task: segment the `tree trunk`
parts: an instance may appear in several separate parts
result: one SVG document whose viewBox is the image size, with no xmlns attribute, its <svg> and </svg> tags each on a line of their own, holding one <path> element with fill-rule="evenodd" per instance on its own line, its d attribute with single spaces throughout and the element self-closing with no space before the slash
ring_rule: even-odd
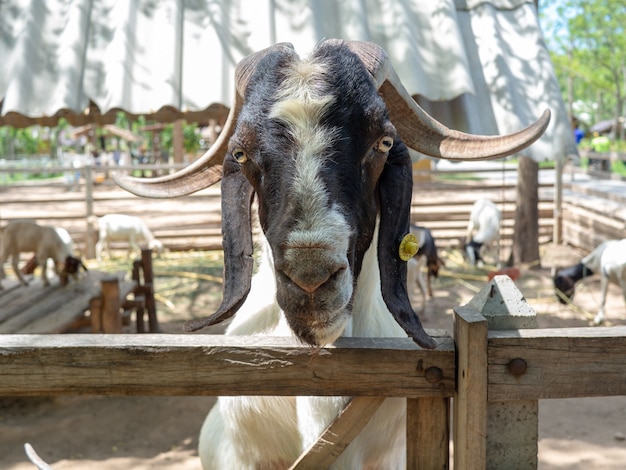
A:
<svg viewBox="0 0 626 470">
<path fill-rule="evenodd" d="M 521 157 L 518 166 L 518 177 L 512 253 L 512 261 L 514 265 L 525 264 L 532 268 L 540 268 L 540 263 L 538 237 L 539 233 L 538 212 L 538 164 L 532 159 L 528 157 Z"/>
</svg>

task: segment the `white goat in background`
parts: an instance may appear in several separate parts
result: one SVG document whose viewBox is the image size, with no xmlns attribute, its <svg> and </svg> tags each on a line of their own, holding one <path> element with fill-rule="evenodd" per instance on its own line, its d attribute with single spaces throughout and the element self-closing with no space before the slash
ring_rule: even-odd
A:
<svg viewBox="0 0 626 470">
<path fill-rule="evenodd" d="M 626 304 L 626 239 L 605 241 L 599 245 L 576 265 L 559 270 L 554 277 L 555 288 L 560 291 L 562 295 L 568 299 L 573 297 L 576 283 L 585 277 L 600 273 L 601 279 L 601 300 L 599 309 L 594 319 L 594 324 L 599 325 L 604 321 L 605 309 L 608 286 L 610 282 L 621 287 Z M 566 303 L 565 299 L 558 295 L 559 302 Z"/>
<path fill-rule="evenodd" d="M 26 286 L 28 283 L 18 266 L 20 253 L 35 253 L 32 263 L 32 270 L 41 265 L 41 278 L 45 286 L 49 285 L 46 268 L 48 259 L 52 260 L 54 273 L 59 275 L 64 271 L 68 258 L 72 258 L 72 242 L 67 231 L 50 226 L 43 226 L 31 221 L 21 220 L 11 222 L 2 229 L 0 252 L 0 289 L 4 288 L 1 283 L 5 276 L 3 265 L 10 256 L 12 260 L 11 264 L 14 272 L 22 284 Z M 62 236 L 69 238 L 70 243 L 60 237 Z"/>
<path fill-rule="evenodd" d="M 468 224 L 464 248 L 469 264 L 473 266 L 484 262 L 484 255 L 488 253 L 495 259 L 495 265 L 499 264 L 498 244 L 500 236 L 501 213 L 495 203 L 488 199 L 483 198 L 475 201 L 472 208 Z"/>
<path fill-rule="evenodd" d="M 88 271 L 81 259 L 71 255 L 66 258 L 64 268 L 60 275 L 62 285 L 66 284 L 70 276 L 77 280 L 81 267 L 84 271 Z M 66 229 L 59 227 L 53 227 L 59 237 L 65 245 L 68 253 L 74 253 L 74 243 L 69 233 Z M 39 266 L 36 254 L 21 268 L 21 273 L 25 275 L 30 275 L 34 273 L 35 269 Z M 48 259 L 46 267 L 50 273 L 55 271 L 55 264 L 52 259 Z"/>
<path fill-rule="evenodd" d="M 160 254 L 163 250 L 163 246 L 162 242 L 156 239 L 145 223 L 139 217 L 121 214 L 108 214 L 98 218 L 99 239 L 96 245 L 96 256 L 98 261 L 101 261 L 103 252 L 106 248 L 109 259 L 111 256 L 111 242 L 116 241 L 123 241 L 128 243 L 128 258 L 130 258 L 133 250 L 141 251 L 140 242 L 144 241 L 149 248 Z"/>
<path fill-rule="evenodd" d="M 203 157 L 178 173 L 151 181 L 117 174 L 118 184 L 139 195 L 160 198 L 187 195 L 221 181 L 224 264 L 223 302 L 212 316 L 187 322 L 186 331 L 194 331 L 234 316 L 226 334 L 289 335 L 316 349 L 332 343 L 340 336 L 371 337 L 410 337 L 422 347 L 435 348 L 438 343 L 426 333 L 410 303 L 407 290 L 405 261 L 416 253 L 399 250 L 409 230 L 412 190 L 412 166 L 407 146 L 434 157 L 456 160 L 500 158 L 529 145 L 542 134 L 549 120 L 549 112 L 525 130 L 508 136 L 473 136 L 448 129 L 420 108 L 398 79 L 384 51 L 374 44 L 355 41 L 328 40 L 320 43 L 309 57 L 301 60 L 290 44 L 281 43 L 242 59 L 235 71 L 236 92 L 229 118 L 217 141 Z M 341 411 L 347 397 L 241 397 L 220 397 L 206 419 L 199 441 L 199 451 L 204 469 L 287 469 Z M 406 399 L 387 398 L 372 418 L 334 463 L 334 468 L 404 468 L 406 464 Z M 252 207 L 256 196 L 259 220 L 266 241 L 264 259 L 253 282 Z"/>
</svg>

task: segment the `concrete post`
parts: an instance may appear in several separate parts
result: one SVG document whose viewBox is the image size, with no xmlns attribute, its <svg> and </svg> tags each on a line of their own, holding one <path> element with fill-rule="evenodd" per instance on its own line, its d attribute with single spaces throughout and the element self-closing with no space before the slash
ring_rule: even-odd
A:
<svg viewBox="0 0 626 470">
<path fill-rule="evenodd" d="M 536 470 L 538 463 L 538 400 L 526 400 L 524 401 L 506 401 L 498 402 L 488 401 L 487 408 L 486 468 L 495 470 L 499 469 Z M 537 327 L 536 314 L 512 280 L 507 275 L 495 276 L 466 306 L 481 313 L 487 320 L 489 330 L 505 330 Z"/>
</svg>

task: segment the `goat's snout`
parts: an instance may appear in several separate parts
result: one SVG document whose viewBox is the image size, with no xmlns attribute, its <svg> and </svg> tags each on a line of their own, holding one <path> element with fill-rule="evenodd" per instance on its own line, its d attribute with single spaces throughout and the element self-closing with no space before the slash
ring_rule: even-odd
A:
<svg viewBox="0 0 626 470">
<path fill-rule="evenodd" d="M 567 300 L 571 300 L 573 298 L 575 287 L 574 285 L 575 283 L 571 278 L 557 274 L 553 280 L 555 289 L 558 291 L 556 295 L 558 301 L 562 304 L 567 304 Z M 560 292 L 560 296 L 558 292 Z"/>
<path fill-rule="evenodd" d="M 304 250 L 308 256 L 298 255 L 293 256 L 288 255 L 289 258 L 295 258 L 295 262 L 286 262 L 279 268 L 291 282 L 307 293 L 312 294 L 319 290 L 321 286 L 332 284 L 340 278 L 342 273 L 346 271 L 348 267 L 347 260 L 338 260 L 333 257 L 324 256 L 324 253 L 319 253 L 319 249 L 298 249 L 299 253 Z"/>
<path fill-rule="evenodd" d="M 287 248 L 275 263 L 277 285 L 276 300 L 283 310 L 288 323 L 299 338 L 307 343 L 314 345 L 323 345 L 333 341 L 341 334 L 349 318 L 349 306 L 353 291 L 353 278 L 347 256 L 330 249 L 315 247 Z"/>
</svg>

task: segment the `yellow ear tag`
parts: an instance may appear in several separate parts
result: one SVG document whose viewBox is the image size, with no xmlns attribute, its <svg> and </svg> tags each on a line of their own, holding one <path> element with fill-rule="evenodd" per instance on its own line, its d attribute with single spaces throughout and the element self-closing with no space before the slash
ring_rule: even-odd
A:
<svg viewBox="0 0 626 470">
<path fill-rule="evenodd" d="M 401 242 L 399 248 L 399 254 L 400 258 L 404 261 L 408 261 L 417 253 L 418 249 L 418 242 L 416 236 L 408 232 L 404 237 Z"/>
</svg>

